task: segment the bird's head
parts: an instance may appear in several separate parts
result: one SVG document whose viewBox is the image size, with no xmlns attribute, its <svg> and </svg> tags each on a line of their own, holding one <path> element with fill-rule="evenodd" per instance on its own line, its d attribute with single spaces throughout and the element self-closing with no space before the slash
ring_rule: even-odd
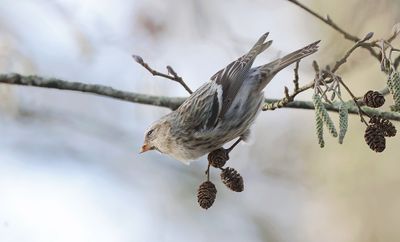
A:
<svg viewBox="0 0 400 242">
<path fill-rule="evenodd" d="M 146 130 L 144 138 L 144 142 L 141 149 L 141 153 L 151 150 L 157 150 L 162 153 L 167 153 L 167 148 L 169 144 L 169 137 L 170 125 L 168 121 L 164 120 L 159 120 L 153 124 Z"/>
</svg>

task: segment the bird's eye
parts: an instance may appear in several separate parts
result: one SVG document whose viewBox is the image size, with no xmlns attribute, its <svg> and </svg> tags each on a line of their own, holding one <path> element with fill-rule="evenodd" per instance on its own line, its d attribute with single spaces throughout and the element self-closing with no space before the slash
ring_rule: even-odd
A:
<svg viewBox="0 0 400 242">
<path fill-rule="evenodd" d="M 150 136 L 153 132 L 153 130 L 151 130 L 147 132 L 147 136 Z"/>
</svg>

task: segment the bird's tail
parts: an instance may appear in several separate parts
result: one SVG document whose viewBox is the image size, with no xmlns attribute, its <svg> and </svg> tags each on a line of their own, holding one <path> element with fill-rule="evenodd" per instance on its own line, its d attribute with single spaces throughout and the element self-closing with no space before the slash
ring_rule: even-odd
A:
<svg viewBox="0 0 400 242">
<path fill-rule="evenodd" d="M 262 75 L 260 76 L 264 76 L 264 80 L 261 80 L 261 84 L 260 89 L 261 90 L 267 85 L 274 75 L 278 73 L 279 71 L 292 64 L 302 59 L 303 58 L 308 56 L 318 51 L 319 46 L 318 45 L 320 41 L 317 41 L 313 43 L 304 47 L 285 56 L 265 65 L 259 67 L 259 69 Z"/>
<path fill-rule="evenodd" d="M 255 56 L 256 56 L 264 51 L 272 44 L 272 40 L 265 42 L 269 34 L 269 32 L 263 34 L 254 45 L 248 53 L 247 55 L 252 57 Z"/>
</svg>

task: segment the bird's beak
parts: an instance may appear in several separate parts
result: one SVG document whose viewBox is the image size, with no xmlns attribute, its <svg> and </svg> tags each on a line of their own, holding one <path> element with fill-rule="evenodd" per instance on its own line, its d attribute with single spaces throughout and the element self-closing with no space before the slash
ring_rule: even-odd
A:
<svg viewBox="0 0 400 242">
<path fill-rule="evenodd" d="M 153 149 L 152 148 L 150 145 L 146 144 L 144 144 L 141 148 L 140 154 L 141 153 L 142 153 L 146 152 Z"/>
</svg>

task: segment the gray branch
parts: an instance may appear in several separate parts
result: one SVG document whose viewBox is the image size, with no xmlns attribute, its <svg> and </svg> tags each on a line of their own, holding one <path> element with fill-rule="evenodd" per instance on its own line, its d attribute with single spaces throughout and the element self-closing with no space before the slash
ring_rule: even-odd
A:
<svg viewBox="0 0 400 242">
<path fill-rule="evenodd" d="M 55 78 L 47 78 L 34 75 L 28 75 L 26 76 L 14 73 L 12 74 L 0 74 L 0 83 L 47 88 L 51 88 L 65 90 L 69 90 L 90 93 L 134 103 L 144 104 L 168 108 L 173 110 L 179 107 L 180 105 L 185 99 L 184 97 L 171 97 L 151 95 L 123 91 L 107 86 L 95 84 L 86 84 L 84 83 L 67 81 Z M 387 119 L 400 121 L 400 113 L 392 112 L 385 112 L 375 109 L 364 107 L 362 108 L 368 115 L 380 115 Z M 307 109 L 314 109 L 313 103 L 309 101 L 296 101 L 289 102 L 284 108 Z M 334 105 L 326 104 L 326 107 L 328 111 L 338 112 L 338 107 Z M 354 106 L 349 108 L 349 113 L 354 114 L 358 114 L 358 109 Z M 265 99 L 265 103 L 275 103 L 281 99 Z"/>
<path fill-rule="evenodd" d="M 97 84 L 88 84 L 77 82 L 66 81 L 55 78 L 47 78 L 34 75 L 30 75 L 26 76 L 14 73 L 10 74 L 0 74 L 0 83 L 28 86 L 59 89 L 64 90 L 69 90 L 90 93 L 135 103 L 146 104 L 155 106 L 166 107 L 172 109 L 176 109 L 186 98 L 171 97 L 150 95 L 124 91 L 115 89 L 111 87 Z"/>
</svg>

